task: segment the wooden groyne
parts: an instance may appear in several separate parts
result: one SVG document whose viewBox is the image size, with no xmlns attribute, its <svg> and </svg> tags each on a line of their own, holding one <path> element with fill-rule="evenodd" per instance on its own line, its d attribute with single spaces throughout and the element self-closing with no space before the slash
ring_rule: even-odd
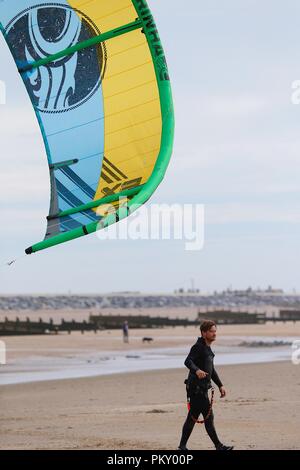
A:
<svg viewBox="0 0 300 470">
<path fill-rule="evenodd" d="M 121 330 L 125 320 L 129 320 L 129 325 L 131 329 L 147 329 L 182 326 L 198 326 L 199 322 L 186 319 L 171 319 L 167 317 L 156 317 L 136 315 L 137 316 L 107 315 L 90 315 L 89 321 L 77 322 L 75 320 L 69 321 L 62 319 L 60 324 L 55 324 L 52 318 L 47 323 L 40 318 L 39 321 L 33 321 L 28 318 L 22 322 L 18 317 L 14 321 L 10 320 L 6 317 L 4 322 L 0 322 L 0 336 L 36 335 L 55 334 L 66 332 L 70 333 L 76 331 L 83 333 L 87 331 L 94 331 L 95 333 L 99 330 Z"/>
<path fill-rule="evenodd" d="M 97 328 L 94 323 L 90 323 L 86 321 L 80 322 L 76 322 L 75 320 L 69 321 L 65 321 L 62 319 L 60 324 L 55 324 L 52 318 L 49 322 L 45 322 L 40 317 L 39 321 L 33 321 L 28 318 L 24 321 L 22 321 L 17 317 L 15 321 L 10 320 L 6 317 L 4 322 L 0 322 L 0 336 L 38 335 L 53 334 L 57 334 L 61 332 L 68 332 L 69 334 L 73 331 L 80 331 L 82 334 L 86 331 L 93 331 L 97 332 Z"/>
<path fill-rule="evenodd" d="M 297 322 L 295 321 L 300 321 L 300 310 L 293 309 L 288 309 L 286 310 L 280 310 L 279 315 L 280 320 L 283 321 L 292 321 Z"/>
<path fill-rule="evenodd" d="M 198 326 L 199 324 L 198 320 L 193 321 L 186 319 L 171 319 L 168 317 L 154 317 L 143 315 L 132 315 L 128 316 L 120 315 L 92 315 L 89 317 L 89 321 L 97 326 L 98 329 L 121 329 L 123 324 L 125 320 L 127 320 L 131 329 L 147 329 L 160 328 L 181 326 L 185 327 L 190 326 Z"/>
<path fill-rule="evenodd" d="M 168 317 L 154 317 L 143 315 L 90 315 L 89 320 L 80 322 L 74 320 L 70 321 L 61 320 L 60 324 L 54 323 L 53 318 L 47 322 L 42 320 L 41 318 L 37 321 L 33 321 L 28 318 L 24 321 L 19 319 L 18 317 L 14 320 L 10 320 L 6 317 L 4 321 L 0 323 L 0 336 L 39 335 L 78 332 L 94 331 L 96 334 L 98 330 L 121 330 L 125 320 L 127 320 L 131 329 L 152 329 L 183 326 L 184 327 L 194 326 L 198 327 L 201 322 L 206 319 L 215 321 L 218 325 L 225 324 L 264 324 L 268 321 L 275 322 L 300 321 L 300 310 L 280 310 L 278 317 L 268 317 L 266 313 L 248 312 L 240 312 L 228 310 L 203 311 L 199 310 L 196 320 L 192 320 L 180 318 L 172 319 Z"/>
<path fill-rule="evenodd" d="M 218 324 L 263 324 L 267 322 L 267 321 L 276 323 L 277 322 L 294 322 L 300 321 L 300 310 L 291 310 L 293 309 L 279 311 L 279 316 L 269 316 L 265 313 L 249 312 L 241 311 L 223 310 L 218 310 L 211 311 L 203 310 L 198 310 L 198 323 L 206 319 L 215 321 Z"/>
<path fill-rule="evenodd" d="M 263 324 L 267 321 L 266 313 L 249 312 L 226 310 L 220 310 L 208 311 L 198 310 L 198 322 L 205 320 L 212 320 L 219 324 Z"/>
</svg>

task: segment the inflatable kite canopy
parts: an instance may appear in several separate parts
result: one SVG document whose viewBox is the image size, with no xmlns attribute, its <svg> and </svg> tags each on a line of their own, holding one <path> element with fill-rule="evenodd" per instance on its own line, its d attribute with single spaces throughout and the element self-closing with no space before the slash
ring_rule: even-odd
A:
<svg viewBox="0 0 300 470">
<path fill-rule="evenodd" d="M 170 80 L 164 53 L 153 17 L 145 0 L 63 0 L 56 2 L 32 0 L 1 0 L 0 5 L 0 26 L 28 92 L 38 120 L 45 144 L 50 173 L 51 197 L 46 236 L 44 240 L 28 248 L 25 253 L 30 254 L 94 232 L 122 219 L 149 199 L 163 179 L 171 156 L 174 136 L 174 118 Z"/>
</svg>

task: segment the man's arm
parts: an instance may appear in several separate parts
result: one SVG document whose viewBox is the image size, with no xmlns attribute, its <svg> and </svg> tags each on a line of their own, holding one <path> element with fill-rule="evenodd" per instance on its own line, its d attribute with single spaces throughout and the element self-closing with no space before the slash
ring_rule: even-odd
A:
<svg viewBox="0 0 300 470">
<path fill-rule="evenodd" d="M 221 388 L 223 385 L 215 369 L 214 367 L 211 375 L 211 377 L 214 382 L 218 387 L 219 388 Z"/>
<path fill-rule="evenodd" d="M 188 356 L 187 357 L 184 363 L 185 366 L 192 372 L 196 373 L 197 370 L 199 370 L 199 368 L 195 363 L 196 358 L 199 357 L 200 352 L 199 348 L 197 344 L 196 344 L 194 345 L 193 345 Z"/>
</svg>

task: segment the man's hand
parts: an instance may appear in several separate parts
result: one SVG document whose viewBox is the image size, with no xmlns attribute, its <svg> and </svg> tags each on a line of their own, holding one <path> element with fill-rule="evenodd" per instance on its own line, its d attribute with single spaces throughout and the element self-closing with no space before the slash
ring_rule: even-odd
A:
<svg viewBox="0 0 300 470">
<path fill-rule="evenodd" d="M 197 377 L 200 379 L 203 379 L 209 374 L 205 372 L 200 369 L 199 368 L 196 372 Z"/>
<path fill-rule="evenodd" d="M 219 389 L 220 393 L 220 397 L 223 398 L 226 396 L 226 391 L 224 387 L 222 385 Z"/>
</svg>

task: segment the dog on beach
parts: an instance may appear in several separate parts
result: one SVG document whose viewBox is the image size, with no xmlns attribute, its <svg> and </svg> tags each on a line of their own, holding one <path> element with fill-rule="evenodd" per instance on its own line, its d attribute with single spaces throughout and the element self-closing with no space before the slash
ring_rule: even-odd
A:
<svg viewBox="0 0 300 470">
<path fill-rule="evenodd" d="M 143 337 L 142 342 L 144 343 L 148 342 L 146 343 L 149 343 L 153 341 L 153 338 L 149 337 Z"/>
</svg>

